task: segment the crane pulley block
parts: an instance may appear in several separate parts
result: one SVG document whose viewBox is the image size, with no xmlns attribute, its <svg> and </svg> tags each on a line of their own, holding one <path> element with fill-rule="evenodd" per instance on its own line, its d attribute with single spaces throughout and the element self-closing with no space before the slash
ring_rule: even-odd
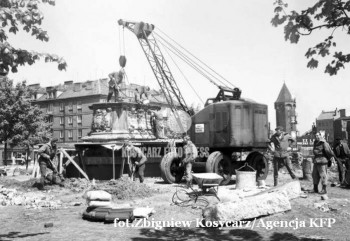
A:
<svg viewBox="0 0 350 241">
<path fill-rule="evenodd" d="M 134 31 L 135 35 L 139 38 L 146 38 L 151 34 L 154 29 L 154 26 L 155 25 L 142 22 L 137 22 L 134 27 Z"/>
</svg>

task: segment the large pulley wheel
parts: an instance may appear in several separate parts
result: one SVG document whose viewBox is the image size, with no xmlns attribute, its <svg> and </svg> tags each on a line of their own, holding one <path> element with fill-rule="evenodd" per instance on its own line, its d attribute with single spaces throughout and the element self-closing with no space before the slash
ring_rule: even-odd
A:
<svg viewBox="0 0 350 241">
<path fill-rule="evenodd" d="M 266 180 L 269 170 L 269 166 L 268 159 L 262 154 L 258 152 L 256 153 L 254 153 L 249 159 L 249 155 L 247 159 L 248 163 L 248 164 L 256 170 L 256 180 Z"/>
<path fill-rule="evenodd" d="M 207 159 L 206 166 L 206 172 L 213 173 L 215 173 L 223 177 L 223 181 L 219 184 L 222 185 L 226 185 L 230 182 L 232 173 L 231 170 L 231 162 L 230 158 L 224 155 L 221 152 L 217 151 L 210 154 Z"/>
<path fill-rule="evenodd" d="M 160 165 L 162 179 L 167 183 L 171 184 L 174 183 L 180 183 L 181 180 L 184 174 L 184 167 L 179 164 L 181 164 L 181 160 L 176 153 L 172 152 L 170 152 L 165 155 L 162 159 Z"/>
</svg>

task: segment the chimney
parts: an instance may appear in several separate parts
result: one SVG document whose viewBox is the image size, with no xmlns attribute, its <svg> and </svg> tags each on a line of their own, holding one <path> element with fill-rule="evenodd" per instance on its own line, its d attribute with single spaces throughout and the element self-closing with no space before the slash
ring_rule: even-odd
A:
<svg viewBox="0 0 350 241">
<path fill-rule="evenodd" d="M 344 109 L 340 109 L 339 111 L 340 117 L 346 117 L 346 110 Z"/>
<path fill-rule="evenodd" d="M 74 87 L 73 88 L 74 92 L 77 92 L 81 90 L 82 83 L 74 83 Z"/>
<path fill-rule="evenodd" d="M 70 81 L 65 81 L 64 84 L 65 87 L 71 87 L 73 84 L 73 80 L 68 80 Z"/>
</svg>

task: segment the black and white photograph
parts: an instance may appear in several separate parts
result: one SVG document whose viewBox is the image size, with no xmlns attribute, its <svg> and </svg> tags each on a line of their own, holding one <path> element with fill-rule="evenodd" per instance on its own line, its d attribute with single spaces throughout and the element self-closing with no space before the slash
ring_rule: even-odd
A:
<svg viewBox="0 0 350 241">
<path fill-rule="evenodd" d="M 350 240 L 350 142 L 350 0 L 216 0 L 0 0 L 0 241 L 54 240 L 197 241 L 225 240 L 282 241 Z"/>
</svg>

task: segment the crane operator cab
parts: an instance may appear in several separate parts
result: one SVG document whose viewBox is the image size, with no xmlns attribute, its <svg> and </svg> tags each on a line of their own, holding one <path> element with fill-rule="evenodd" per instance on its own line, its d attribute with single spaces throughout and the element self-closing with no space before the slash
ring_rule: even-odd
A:
<svg viewBox="0 0 350 241">
<path fill-rule="evenodd" d="M 241 91 L 239 88 L 235 88 L 233 89 L 221 86 L 219 86 L 219 90 L 220 88 L 218 95 L 214 98 L 210 98 L 206 100 L 205 106 L 218 102 L 230 100 L 239 100 L 241 96 Z"/>
</svg>

